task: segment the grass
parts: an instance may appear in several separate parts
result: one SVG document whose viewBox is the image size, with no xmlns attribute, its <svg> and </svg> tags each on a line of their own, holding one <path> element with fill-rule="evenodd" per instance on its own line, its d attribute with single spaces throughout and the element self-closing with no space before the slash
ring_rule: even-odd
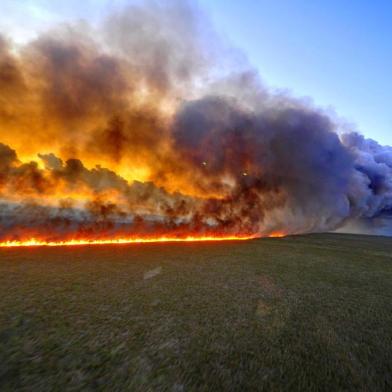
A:
<svg viewBox="0 0 392 392">
<path fill-rule="evenodd" d="M 387 238 L 330 234 L 222 243 L 150 244 L 143 245 L 18 249 L 1 249 L 0 254 L 0 391 L 44 391 L 84 390 L 133 391 L 340 391 L 384 391 L 392 388 L 392 239 Z"/>
</svg>

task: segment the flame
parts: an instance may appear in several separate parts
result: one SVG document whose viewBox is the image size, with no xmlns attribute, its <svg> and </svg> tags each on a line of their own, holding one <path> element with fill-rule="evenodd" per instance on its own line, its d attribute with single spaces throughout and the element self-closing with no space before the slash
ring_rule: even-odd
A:
<svg viewBox="0 0 392 392">
<path fill-rule="evenodd" d="M 281 238 L 286 236 L 287 235 L 283 232 L 273 232 L 269 234 L 268 237 L 273 238 Z"/>
<path fill-rule="evenodd" d="M 175 237 L 164 237 L 136 238 L 99 239 L 98 240 L 80 239 L 74 239 L 63 241 L 47 241 L 33 238 L 31 239 L 19 241 L 10 241 L 0 242 L 0 247 L 29 247 L 46 246 L 50 247 L 63 246 L 99 245 L 124 244 L 159 243 L 174 242 L 199 242 L 222 241 L 243 241 L 258 238 L 257 236 L 243 236 L 239 235 L 237 236 L 199 236 Z"/>
</svg>

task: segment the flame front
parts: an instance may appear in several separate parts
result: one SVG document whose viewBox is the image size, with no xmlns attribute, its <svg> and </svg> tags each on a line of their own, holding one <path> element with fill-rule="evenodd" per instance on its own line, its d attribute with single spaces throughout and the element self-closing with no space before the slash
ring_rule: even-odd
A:
<svg viewBox="0 0 392 392">
<path fill-rule="evenodd" d="M 204 236 L 196 237 L 192 236 L 180 238 L 176 237 L 166 237 L 139 238 L 123 238 L 113 239 L 93 240 L 83 239 L 63 241 L 46 241 L 33 239 L 22 241 L 6 241 L 0 243 L 0 247 L 26 247 L 47 246 L 51 247 L 64 246 L 98 245 L 125 244 L 161 243 L 170 242 L 195 242 L 228 241 L 243 241 L 258 238 L 253 236 L 229 236 L 225 237 L 213 236 Z"/>
</svg>

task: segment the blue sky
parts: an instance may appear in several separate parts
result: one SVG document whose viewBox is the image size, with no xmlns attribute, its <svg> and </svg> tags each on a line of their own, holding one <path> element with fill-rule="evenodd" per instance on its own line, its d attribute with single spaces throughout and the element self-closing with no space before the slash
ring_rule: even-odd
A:
<svg viewBox="0 0 392 392">
<path fill-rule="evenodd" d="M 392 145 L 392 0 L 312 0 L 231 0 L 198 0 L 202 7 L 210 17 L 218 31 L 225 36 L 237 47 L 243 49 L 252 64 L 259 69 L 262 78 L 268 86 L 287 89 L 297 96 L 310 96 L 316 105 L 335 109 L 338 114 L 350 123 L 354 123 L 362 133 L 384 144 Z M 114 4 L 120 5 L 127 0 L 51 0 L 2 0 L 2 12 L 0 16 L 0 30 L 9 32 L 21 41 L 57 22 L 66 19 L 83 18 L 97 20 Z"/>
</svg>

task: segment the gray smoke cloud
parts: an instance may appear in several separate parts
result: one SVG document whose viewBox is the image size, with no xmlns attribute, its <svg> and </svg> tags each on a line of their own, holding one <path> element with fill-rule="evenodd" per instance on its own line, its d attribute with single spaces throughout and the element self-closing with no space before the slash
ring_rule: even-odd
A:
<svg viewBox="0 0 392 392">
<path fill-rule="evenodd" d="M 223 45 L 202 13 L 192 2 L 150 2 L 130 6 L 107 17 L 100 26 L 76 25 L 59 27 L 20 48 L 13 47 L 12 41 L 2 38 L 0 42 L 0 240 L 38 238 L 52 241 L 86 237 L 96 239 L 124 236 L 249 235 L 291 234 L 334 230 L 392 235 L 392 147 L 383 146 L 355 132 L 343 132 L 339 121 L 308 102 L 268 89 L 240 52 Z M 148 167 L 148 174 L 144 180 L 127 179 L 122 173 L 135 167 Z M 38 158 L 25 160 L 33 154 Z"/>
</svg>

